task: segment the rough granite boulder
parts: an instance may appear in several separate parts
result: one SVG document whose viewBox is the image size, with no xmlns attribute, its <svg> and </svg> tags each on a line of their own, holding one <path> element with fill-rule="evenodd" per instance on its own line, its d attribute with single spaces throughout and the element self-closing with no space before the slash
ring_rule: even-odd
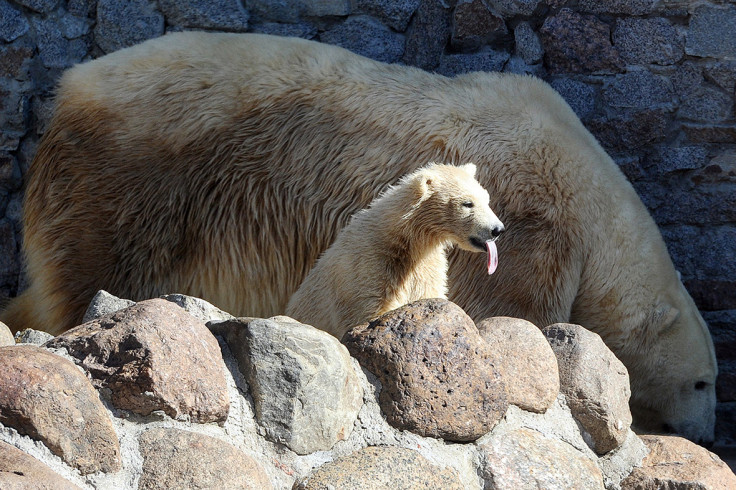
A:
<svg viewBox="0 0 736 490">
<path fill-rule="evenodd" d="M 212 331 L 223 337 L 239 363 L 239 367 L 248 382 L 255 405 L 256 416 L 268 439 L 284 444 L 298 454 L 307 454 L 317 451 L 331 449 L 335 443 L 349 436 L 363 402 L 363 392 L 349 354 L 336 338 L 320 330 L 287 317 L 274 317 L 270 319 L 237 319 L 211 324 Z"/>
<path fill-rule="evenodd" d="M 543 413 L 553 404 L 560 390 L 560 385 L 557 359 L 545 337 L 535 325 L 525 320 L 507 317 L 493 317 L 482 320 L 477 326 L 481 336 L 489 345 L 494 355 L 494 362 L 506 386 L 508 403 L 532 412 Z"/>
<path fill-rule="evenodd" d="M 77 326 L 45 344 L 49 348 L 65 348 L 89 374 L 97 387 L 109 389 L 112 403 L 118 408 L 132 411 L 145 416 L 156 410 L 163 410 L 169 417 L 188 419 L 199 423 L 222 422 L 228 417 L 229 403 L 222 356 L 218 342 L 205 325 L 172 302 L 161 299 L 151 299 Z"/>
<path fill-rule="evenodd" d="M 103 290 L 99 290 L 92 299 L 83 317 L 83 323 L 85 323 L 134 305 L 136 302 L 126 299 L 121 299 Z"/>
<path fill-rule="evenodd" d="M 175 429 L 155 428 L 144 431 L 139 440 L 141 455 L 143 459 L 143 471 L 138 486 L 138 490 L 153 490 L 162 488 L 270 490 L 272 485 L 262 468 L 251 458 L 233 446 L 219 439 L 194 432 Z"/>
<path fill-rule="evenodd" d="M 4 490 L 81 490 L 77 486 L 57 474 L 46 465 L 31 456 L 9 444 L 0 441 L 0 488 Z"/>
<path fill-rule="evenodd" d="M 491 430 L 504 414 L 508 406 L 505 386 L 495 366 L 494 354 L 480 335 L 474 323 L 460 307 L 446 300 L 427 299 L 414 302 L 389 312 L 375 320 L 356 326 L 344 336 L 343 341 L 352 355 L 369 371 L 379 379 L 383 387 L 379 398 L 381 408 L 391 426 L 426 436 L 437 437 L 452 441 L 472 441 Z"/>
<path fill-rule="evenodd" d="M 653 490 L 666 489 L 689 490 L 732 490 L 736 488 L 736 475 L 720 458 L 706 449 L 680 437 L 659 435 L 642 435 L 642 439 L 650 451 L 640 467 L 634 469 L 630 475 L 623 481 L 621 486 L 622 490 Z"/>
<path fill-rule="evenodd" d="M 413 490 L 421 488 L 451 490 L 463 490 L 463 487 L 455 471 L 450 468 L 441 468 L 431 463 L 418 452 L 410 449 L 394 447 L 367 447 L 337 460 L 324 464 L 302 479 L 294 483 L 293 490 L 324 490 L 329 489 L 352 490 Z"/>
<path fill-rule="evenodd" d="M 51 451 L 83 474 L 98 472 L 114 472 L 120 469 L 122 464 L 119 442 L 108 413 L 102 403 L 97 392 L 84 375 L 71 361 L 36 346 L 25 345 L 0 347 L 0 423 L 45 444 Z"/>
<path fill-rule="evenodd" d="M 536 431 L 524 428 L 506 432 L 479 445 L 484 461 L 481 477 L 495 490 L 577 489 L 604 489 L 603 475 L 595 463 L 567 443 L 547 437 Z"/>
<path fill-rule="evenodd" d="M 542 329 L 557 357 L 559 367 L 561 391 L 566 397 L 572 413 L 590 437 L 589 443 L 596 453 L 604 454 L 620 446 L 626 438 L 632 421 L 631 413 L 629 407 L 630 389 L 628 373 L 625 367 L 605 345 L 599 335 L 578 325 L 558 323 Z"/>
</svg>

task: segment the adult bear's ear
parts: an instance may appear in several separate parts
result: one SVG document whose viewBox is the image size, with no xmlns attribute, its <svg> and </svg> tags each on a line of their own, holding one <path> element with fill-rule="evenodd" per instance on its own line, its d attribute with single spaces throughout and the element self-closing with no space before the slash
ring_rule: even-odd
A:
<svg viewBox="0 0 736 490">
<path fill-rule="evenodd" d="M 477 168 L 475 164 L 473 163 L 469 163 L 459 166 L 459 168 L 460 168 L 467 172 L 471 177 L 475 177 L 476 172 Z"/>
<path fill-rule="evenodd" d="M 680 312 L 678 309 L 666 303 L 661 303 L 656 306 L 651 316 L 650 324 L 654 331 L 660 334 L 662 333 L 672 326 L 679 316 Z"/>
</svg>

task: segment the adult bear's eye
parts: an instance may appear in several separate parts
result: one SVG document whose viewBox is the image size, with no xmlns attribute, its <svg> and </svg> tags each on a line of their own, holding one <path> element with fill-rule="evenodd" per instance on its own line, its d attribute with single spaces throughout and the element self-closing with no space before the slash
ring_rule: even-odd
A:
<svg viewBox="0 0 736 490">
<path fill-rule="evenodd" d="M 696 382 L 695 386 L 695 390 L 696 390 L 700 391 L 705 389 L 707 385 L 707 383 L 703 381 L 698 381 L 700 382 Z"/>
<path fill-rule="evenodd" d="M 474 203 L 471 201 L 467 201 L 463 203 L 463 206 L 467 208 L 472 208 L 474 207 Z"/>
</svg>

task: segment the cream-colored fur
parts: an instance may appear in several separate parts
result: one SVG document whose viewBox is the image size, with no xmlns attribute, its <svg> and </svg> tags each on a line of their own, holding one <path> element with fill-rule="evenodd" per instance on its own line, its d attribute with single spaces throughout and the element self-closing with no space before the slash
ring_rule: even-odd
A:
<svg viewBox="0 0 736 490">
<path fill-rule="evenodd" d="M 402 66 L 377 63 L 336 47 L 300 40 L 254 35 L 191 33 L 171 34 L 69 69 L 60 83 L 55 114 L 29 171 L 24 212 L 24 244 L 31 286 L 1 316 L 14 329 L 29 327 L 58 333 L 80 322 L 90 299 L 99 288 L 134 301 L 175 291 L 199 296 L 234 314 L 267 317 L 284 312 L 288 300 L 352 214 L 368 205 L 388 185 L 428 161 L 477 164 L 477 179 L 490 193 L 492 206 L 509 230 L 499 242 L 500 266 L 493 276 L 484 275 L 484 256 L 456 250 L 450 254 L 449 297 L 477 320 L 490 315 L 517 316 L 541 326 L 560 321 L 575 321 L 600 334 L 629 369 L 635 421 L 657 429 L 668 426 L 693 439 L 713 438 L 716 365 L 709 331 L 677 277 L 655 223 L 624 176 L 566 104 L 546 83 L 532 77 L 479 72 L 451 79 Z"/>
<path fill-rule="evenodd" d="M 447 250 L 451 244 L 472 252 L 486 252 L 485 242 L 498 236 L 504 230 L 503 225 L 489 207 L 489 195 L 474 178 L 476 167 L 470 163 L 461 167 L 431 164 L 407 176 L 372 202 L 368 208 L 357 213 L 319 260 L 289 302 L 286 312 L 288 316 L 322 329 L 340 338 L 354 325 L 367 321 L 410 302 L 426 298 L 447 298 Z"/>
</svg>

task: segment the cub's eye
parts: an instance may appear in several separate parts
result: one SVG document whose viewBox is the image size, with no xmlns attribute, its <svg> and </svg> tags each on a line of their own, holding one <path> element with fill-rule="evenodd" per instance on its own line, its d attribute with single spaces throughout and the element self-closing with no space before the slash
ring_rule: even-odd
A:
<svg viewBox="0 0 736 490">
<path fill-rule="evenodd" d="M 464 201 L 462 205 L 467 208 L 472 208 L 474 207 L 474 203 L 471 201 L 466 201 L 465 203 Z"/>
<path fill-rule="evenodd" d="M 707 383 L 703 381 L 698 381 L 700 382 L 696 382 L 694 387 L 695 389 L 696 390 L 701 391 L 705 389 L 707 385 Z"/>
</svg>

